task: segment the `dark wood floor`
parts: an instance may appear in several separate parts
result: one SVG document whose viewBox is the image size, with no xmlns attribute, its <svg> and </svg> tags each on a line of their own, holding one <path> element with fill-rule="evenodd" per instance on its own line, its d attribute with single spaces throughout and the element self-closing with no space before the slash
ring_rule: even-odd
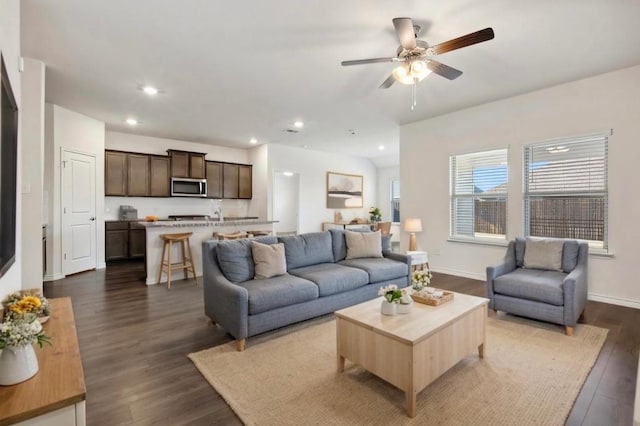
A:
<svg viewBox="0 0 640 426">
<path fill-rule="evenodd" d="M 171 291 L 164 286 L 145 286 L 143 278 L 143 263 L 120 263 L 101 270 L 79 274 L 51 283 L 45 283 L 45 296 L 50 297 L 71 296 L 73 304 L 87 387 L 87 422 L 88 426 L 105 425 L 236 425 L 241 423 L 222 399 L 201 376 L 186 355 L 231 340 L 222 330 L 211 325 L 203 313 L 202 283 L 196 287 L 192 281 L 172 282 Z M 588 303 L 584 322 L 610 329 L 606 343 L 575 404 L 566 424 L 572 425 L 632 425 L 634 397 L 640 339 L 640 310 L 592 302 Z M 475 295 L 484 295 L 485 287 L 483 282 L 435 273 L 433 283 L 437 287 Z"/>
</svg>

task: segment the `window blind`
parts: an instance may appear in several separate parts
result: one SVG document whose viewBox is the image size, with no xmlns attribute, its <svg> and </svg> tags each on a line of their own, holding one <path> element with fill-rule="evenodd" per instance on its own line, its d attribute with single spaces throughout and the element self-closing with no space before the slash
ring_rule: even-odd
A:
<svg viewBox="0 0 640 426">
<path fill-rule="evenodd" d="M 480 152 L 450 156 L 450 186 L 451 200 L 450 233 L 451 237 L 478 238 L 506 238 L 506 213 L 507 191 L 507 148 Z"/>
<path fill-rule="evenodd" d="M 588 240 L 591 246 L 607 249 L 607 239 L 608 187 L 607 183 L 608 137 L 604 135 L 592 135 L 524 146 L 524 206 L 525 234 L 533 236 L 582 239 Z"/>
</svg>

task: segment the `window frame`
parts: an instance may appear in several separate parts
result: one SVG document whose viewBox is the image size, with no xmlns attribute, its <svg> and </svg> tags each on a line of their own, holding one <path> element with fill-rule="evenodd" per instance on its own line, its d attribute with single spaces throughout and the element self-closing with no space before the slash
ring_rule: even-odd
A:
<svg viewBox="0 0 640 426">
<path fill-rule="evenodd" d="M 603 237 L 602 244 L 598 244 L 598 240 L 583 240 L 589 242 L 590 253 L 606 255 L 610 253 L 608 237 L 609 201 L 608 172 L 608 140 L 611 133 L 604 132 L 592 134 L 564 137 L 534 142 L 524 145 L 522 151 L 522 182 L 523 232 L 524 236 L 540 237 L 531 233 L 531 220 L 530 203 L 532 199 L 557 198 L 566 198 L 580 196 L 586 199 L 592 198 L 596 199 L 603 198 Z M 576 191 L 531 191 L 529 187 L 530 163 L 536 163 L 531 161 L 531 151 L 536 148 L 546 148 L 584 144 L 590 142 L 598 140 L 602 139 L 604 156 L 602 169 L 604 178 L 603 191 L 594 190 Z"/>
<path fill-rule="evenodd" d="M 448 241 L 473 243 L 489 245 L 496 245 L 503 246 L 508 243 L 508 207 L 509 191 L 508 187 L 509 181 L 509 146 L 503 146 L 449 155 L 449 183 L 450 187 L 449 192 L 449 234 Z M 456 173 L 459 169 L 457 163 L 458 157 L 471 155 L 488 154 L 497 151 L 505 151 L 499 156 L 503 156 L 506 173 L 506 180 L 504 184 L 505 190 L 501 192 L 462 194 L 456 194 Z M 504 233 L 498 234 L 494 237 L 487 234 L 476 236 L 475 223 L 475 214 L 472 220 L 474 229 L 473 236 L 453 233 L 455 229 L 456 205 L 456 199 L 474 199 L 489 198 L 504 199 Z M 499 165 L 503 164 L 502 160 Z"/>
</svg>

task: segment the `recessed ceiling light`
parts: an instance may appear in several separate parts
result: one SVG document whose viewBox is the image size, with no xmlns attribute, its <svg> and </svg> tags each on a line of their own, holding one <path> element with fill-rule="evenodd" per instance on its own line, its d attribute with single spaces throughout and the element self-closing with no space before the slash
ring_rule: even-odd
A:
<svg viewBox="0 0 640 426">
<path fill-rule="evenodd" d="M 134 126 L 138 124 L 138 121 L 136 119 L 132 118 L 127 118 L 126 121 L 126 123 L 132 126 Z"/>
<path fill-rule="evenodd" d="M 293 176 L 293 172 L 290 172 L 286 171 L 282 173 L 284 174 L 282 175 L 290 177 Z"/>
<path fill-rule="evenodd" d="M 158 93 L 158 89 L 152 86 L 144 86 L 142 89 L 144 93 L 148 94 L 149 95 L 155 95 Z"/>
<path fill-rule="evenodd" d="M 251 144 L 256 144 L 258 142 L 256 138 L 251 138 L 250 141 Z"/>
<path fill-rule="evenodd" d="M 384 145 L 379 145 L 378 148 L 378 150 L 383 151 L 385 149 Z"/>
<path fill-rule="evenodd" d="M 295 121 L 294 123 L 294 127 L 298 128 L 302 128 L 304 125 L 305 124 L 301 121 Z"/>
</svg>

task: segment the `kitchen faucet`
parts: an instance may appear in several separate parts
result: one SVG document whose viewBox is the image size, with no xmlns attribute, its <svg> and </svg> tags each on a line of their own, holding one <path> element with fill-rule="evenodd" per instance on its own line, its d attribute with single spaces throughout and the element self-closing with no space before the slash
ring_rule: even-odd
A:
<svg viewBox="0 0 640 426">
<path fill-rule="evenodd" d="M 220 221 L 222 221 L 223 215 L 222 211 L 222 207 L 220 206 L 218 206 L 214 212 L 214 216 Z"/>
</svg>

